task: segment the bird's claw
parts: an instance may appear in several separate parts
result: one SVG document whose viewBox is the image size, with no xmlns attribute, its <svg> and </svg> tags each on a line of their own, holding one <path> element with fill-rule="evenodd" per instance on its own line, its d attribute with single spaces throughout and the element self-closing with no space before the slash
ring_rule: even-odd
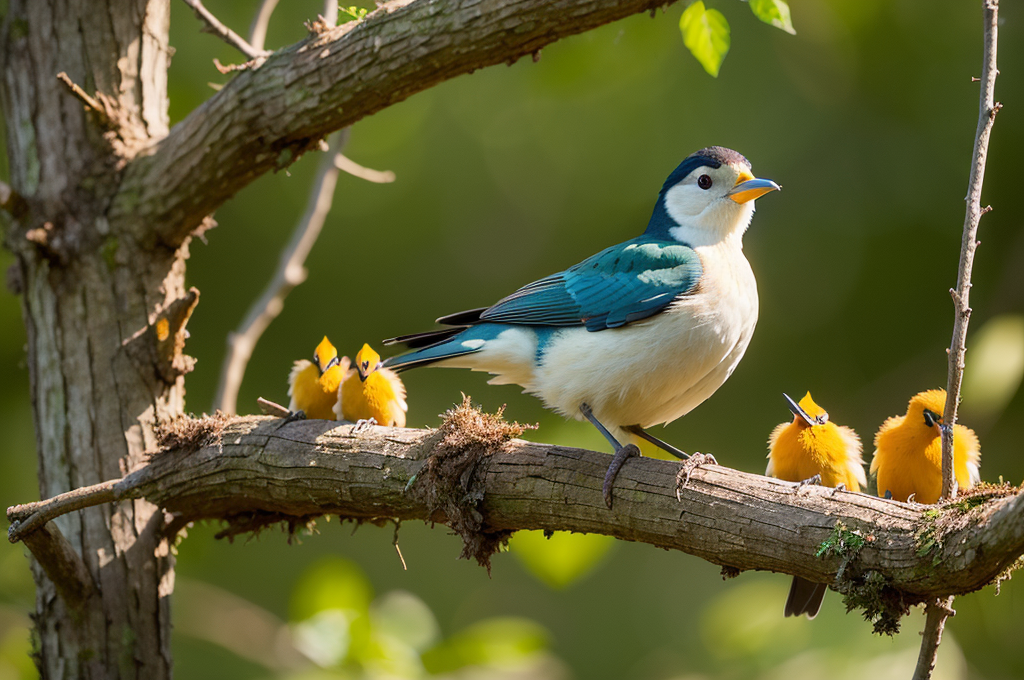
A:
<svg viewBox="0 0 1024 680">
<path fill-rule="evenodd" d="M 681 467 L 676 476 L 676 492 L 677 500 L 681 502 L 681 492 L 687 485 L 694 470 L 702 465 L 708 464 L 719 465 L 713 454 L 695 452 L 687 459 L 681 463 Z"/>
<path fill-rule="evenodd" d="M 612 491 L 615 480 L 620 470 L 627 460 L 633 457 L 641 456 L 640 449 L 634 444 L 630 443 L 618 449 L 615 454 L 612 461 L 607 469 L 603 485 L 603 496 L 607 507 L 611 510 L 613 501 Z"/>
<path fill-rule="evenodd" d="M 815 475 L 807 479 L 800 481 L 797 486 L 793 493 L 799 494 L 804 487 L 814 485 L 820 485 L 822 480 L 820 474 L 815 474 Z"/>
<path fill-rule="evenodd" d="M 359 434 L 377 425 L 377 421 L 372 417 L 368 419 L 360 419 L 355 423 L 351 433 L 354 435 Z"/>
<path fill-rule="evenodd" d="M 300 409 L 289 413 L 275 429 L 279 429 L 293 422 L 306 419 L 307 417 L 304 411 Z"/>
<path fill-rule="evenodd" d="M 834 496 L 837 491 L 846 491 L 848 490 L 845 483 L 840 483 L 835 486 L 830 493 L 830 496 Z"/>
</svg>

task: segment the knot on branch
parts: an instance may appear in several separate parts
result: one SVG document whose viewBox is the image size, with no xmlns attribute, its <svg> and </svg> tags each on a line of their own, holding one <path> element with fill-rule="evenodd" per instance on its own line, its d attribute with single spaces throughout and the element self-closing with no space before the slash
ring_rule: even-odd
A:
<svg viewBox="0 0 1024 680">
<path fill-rule="evenodd" d="M 445 413 L 438 433 L 440 440 L 417 476 L 417 491 L 423 499 L 432 517 L 439 513 L 444 515 L 446 524 L 461 536 L 464 544 L 460 558 L 474 558 L 490 572 L 490 557 L 506 544 L 512 532 L 488 527 L 477 507 L 484 496 L 484 474 L 489 456 L 502 450 L 508 442 L 522 434 L 526 426 L 503 420 L 504 406 L 494 414 L 488 414 L 473 406 L 469 397 L 464 396 L 463 403 Z"/>
<path fill-rule="evenodd" d="M 199 290 L 193 287 L 182 297 L 174 300 L 159 311 L 153 321 L 124 342 L 124 346 L 129 355 L 141 366 L 148 364 L 153 366 L 158 378 L 169 384 L 174 384 L 179 377 L 193 371 L 195 359 L 184 354 L 184 346 L 188 335 L 186 325 L 199 300 Z"/>
</svg>

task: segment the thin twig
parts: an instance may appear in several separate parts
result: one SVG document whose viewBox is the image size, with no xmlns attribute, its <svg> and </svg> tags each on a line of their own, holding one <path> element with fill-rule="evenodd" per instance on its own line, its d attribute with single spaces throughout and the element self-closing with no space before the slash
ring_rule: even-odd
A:
<svg viewBox="0 0 1024 680">
<path fill-rule="evenodd" d="M 237 330 L 228 336 L 228 354 L 224 361 L 214 404 L 215 408 L 229 414 L 236 414 L 238 393 L 249 361 L 256 344 L 269 325 L 282 311 L 285 298 L 293 289 L 304 281 L 307 275 L 304 263 L 318 237 L 333 203 L 333 197 L 339 171 L 334 162 L 334 157 L 348 140 L 348 128 L 331 136 L 329 145 L 330 151 L 321 159 L 304 214 L 281 256 L 278 267 L 259 299 L 253 304 Z"/>
<path fill-rule="evenodd" d="M 981 196 L 990 135 L 996 114 L 1001 106 L 994 99 L 994 87 L 997 74 L 998 0 L 983 0 L 984 14 L 984 55 L 982 69 L 979 117 L 974 145 L 956 289 L 951 291 L 955 308 L 954 325 L 948 360 L 947 397 L 944 410 L 942 431 L 942 499 L 948 500 L 956 497 L 957 487 L 954 465 L 954 426 L 956 422 L 966 351 L 966 335 L 971 312 L 969 298 L 974 257 L 978 243 L 977 234 L 980 218 L 989 210 L 981 207 Z M 926 608 L 926 617 L 921 648 L 913 680 L 927 680 L 933 673 L 946 619 L 956 613 L 952 608 L 954 597 L 933 600 Z"/>
<path fill-rule="evenodd" d="M 77 98 L 89 109 L 95 113 L 105 127 L 114 127 L 115 125 L 107 108 L 98 100 L 83 90 L 80 86 L 73 82 L 66 72 L 62 71 L 55 77 Z"/>
<path fill-rule="evenodd" d="M 202 4 L 201 0 L 183 0 L 195 13 L 197 17 L 207 25 L 207 31 L 219 37 L 242 53 L 251 60 L 268 56 L 271 52 L 256 48 L 220 21 Z"/>
<path fill-rule="evenodd" d="M 395 173 L 389 170 L 381 171 L 365 167 L 351 160 L 343 154 L 340 153 L 335 156 L 335 165 L 341 170 L 360 179 L 375 183 L 390 183 L 395 181 L 396 177 Z"/>
<path fill-rule="evenodd" d="M 72 490 L 51 499 L 10 507 L 7 511 L 8 520 L 12 522 L 8 532 L 9 538 L 12 542 L 37 529 L 47 522 L 69 512 L 117 500 L 115 488 L 119 480 L 111 480 L 91 486 Z"/>
<path fill-rule="evenodd" d="M 965 343 L 970 313 L 969 298 L 974 257 L 977 246 L 977 231 L 981 216 L 986 212 L 980 204 L 990 135 L 995 117 L 1001 105 L 994 101 L 994 87 L 997 74 L 998 0 L 983 0 L 985 21 L 984 40 L 984 54 L 978 123 L 973 153 L 956 289 L 952 293 L 955 308 L 954 327 L 948 358 L 947 398 L 944 411 L 942 432 L 943 474 L 942 498 L 951 498 L 956 496 L 956 480 L 953 468 L 953 429 L 957 417 L 966 348 Z"/>
<path fill-rule="evenodd" d="M 399 532 L 401 524 L 401 520 L 394 520 L 395 528 L 393 538 L 393 545 L 400 559 L 403 569 L 407 571 L 407 565 L 399 545 Z"/>
<path fill-rule="evenodd" d="M 260 50 L 264 50 L 267 31 L 271 17 L 278 4 L 279 0 L 263 0 L 250 28 L 249 37 L 249 43 L 255 49 Z"/>
</svg>

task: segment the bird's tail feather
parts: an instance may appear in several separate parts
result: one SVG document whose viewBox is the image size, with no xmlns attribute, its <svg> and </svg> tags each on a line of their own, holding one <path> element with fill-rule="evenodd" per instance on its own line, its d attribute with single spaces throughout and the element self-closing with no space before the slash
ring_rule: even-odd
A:
<svg viewBox="0 0 1024 680">
<path fill-rule="evenodd" d="M 465 327 L 456 327 L 404 335 L 384 340 L 382 344 L 386 346 L 397 345 L 404 345 L 409 349 L 417 349 L 427 347 L 438 344 L 453 337 L 467 328 Z"/>
<path fill-rule="evenodd" d="M 785 616 L 799 616 L 805 614 L 811 619 L 815 618 L 819 611 L 827 589 L 827 584 L 816 583 L 799 577 L 794 577 L 785 607 Z"/>
<path fill-rule="evenodd" d="M 442 340 L 405 354 L 388 358 L 383 362 L 384 366 L 396 372 L 401 372 L 413 368 L 430 365 L 444 360 L 478 351 L 479 346 L 468 347 L 452 338 L 464 329 L 454 329 L 455 334 L 441 335 Z M 419 342 L 418 338 L 414 342 Z"/>
</svg>

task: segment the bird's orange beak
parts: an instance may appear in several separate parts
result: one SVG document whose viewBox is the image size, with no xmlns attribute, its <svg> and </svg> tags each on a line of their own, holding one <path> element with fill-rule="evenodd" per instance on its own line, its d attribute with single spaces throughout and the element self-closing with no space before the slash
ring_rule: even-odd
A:
<svg viewBox="0 0 1024 680">
<path fill-rule="evenodd" d="M 779 185 L 772 180 L 755 178 L 747 172 L 742 172 L 738 178 L 735 187 L 726 195 L 737 203 L 742 204 L 753 200 L 769 192 L 782 189 Z"/>
</svg>

